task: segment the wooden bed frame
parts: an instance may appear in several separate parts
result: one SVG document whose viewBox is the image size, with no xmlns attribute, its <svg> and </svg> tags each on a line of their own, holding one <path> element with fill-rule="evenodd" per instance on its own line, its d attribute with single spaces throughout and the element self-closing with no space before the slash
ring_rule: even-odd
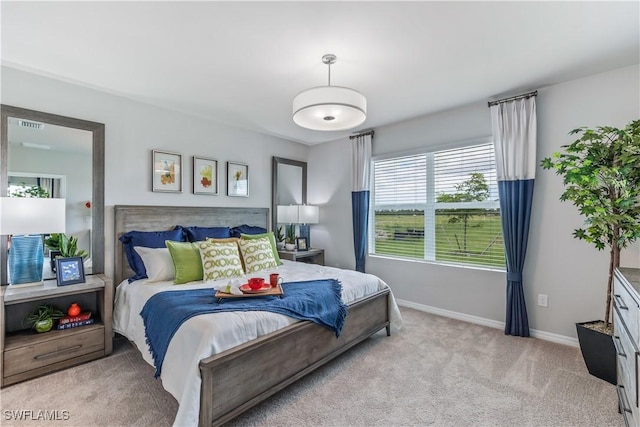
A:
<svg viewBox="0 0 640 427">
<path fill-rule="evenodd" d="M 353 302 L 349 306 L 347 318 L 339 339 L 329 330 L 309 321 L 302 321 L 200 361 L 201 384 L 199 426 L 218 426 L 230 420 L 279 391 L 384 328 L 390 335 L 389 290 L 385 289 Z M 269 208 L 184 207 L 150 206 L 120 206 L 115 206 L 115 286 L 133 274 L 128 265 L 119 237 L 130 230 L 145 231 L 170 230 L 176 225 L 193 226 L 234 226 L 246 224 L 269 229 Z"/>
</svg>

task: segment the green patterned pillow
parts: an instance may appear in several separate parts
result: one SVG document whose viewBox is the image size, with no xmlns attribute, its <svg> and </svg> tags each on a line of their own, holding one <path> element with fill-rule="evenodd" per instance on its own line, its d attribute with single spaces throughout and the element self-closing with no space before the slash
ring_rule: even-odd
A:
<svg viewBox="0 0 640 427">
<path fill-rule="evenodd" d="M 219 242 L 210 240 L 197 242 L 200 251 L 200 255 L 202 263 L 204 282 L 228 278 L 236 277 L 244 275 L 238 250 L 238 246 L 235 241 Z"/>
<path fill-rule="evenodd" d="M 193 243 L 186 242 L 166 241 L 165 243 L 173 261 L 175 272 L 175 284 L 182 284 L 190 282 L 203 280 L 203 275 L 202 264 L 200 258 L 198 246 Z"/>
<path fill-rule="evenodd" d="M 278 254 L 274 234 L 273 232 L 268 232 L 266 233 L 250 235 L 245 234 L 241 234 L 241 239 L 256 239 L 266 237 L 268 237 L 270 241 L 275 260 L 277 265 L 281 265 L 283 264 Z"/>
<path fill-rule="evenodd" d="M 264 270 L 273 269 L 277 267 L 277 264 L 274 257 L 271 243 L 268 237 L 264 237 L 257 239 L 242 239 L 238 241 L 238 243 L 244 262 L 246 274 Z"/>
</svg>

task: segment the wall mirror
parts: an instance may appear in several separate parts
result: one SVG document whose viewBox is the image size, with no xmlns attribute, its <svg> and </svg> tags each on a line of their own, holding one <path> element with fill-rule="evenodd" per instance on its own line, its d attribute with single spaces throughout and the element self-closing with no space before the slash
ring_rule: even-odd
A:
<svg viewBox="0 0 640 427">
<path fill-rule="evenodd" d="M 273 157 L 272 166 L 272 230 L 275 232 L 278 226 L 277 209 L 277 205 L 299 205 L 307 203 L 307 163 L 300 161 L 277 157 Z"/>
<path fill-rule="evenodd" d="M 78 247 L 89 252 L 88 269 L 87 274 L 104 273 L 104 124 L 5 105 L 1 105 L 0 170 L 0 195 L 4 196 L 36 187 L 39 197 L 56 197 L 65 199 L 65 224 L 66 234 L 78 237 Z M 0 280 L 3 285 L 8 283 L 7 270 L 7 238 L 0 239 L 1 269 Z M 49 267 L 49 263 L 45 262 L 43 279 L 55 278 Z"/>
</svg>

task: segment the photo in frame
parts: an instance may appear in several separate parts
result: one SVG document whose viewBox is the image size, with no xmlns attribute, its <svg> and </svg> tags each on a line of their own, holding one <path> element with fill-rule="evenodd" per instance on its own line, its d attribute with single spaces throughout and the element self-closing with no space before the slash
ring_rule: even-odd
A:
<svg viewBox="0 0 640 427">
<path fill-rule="evenodd" d="M 307 251 L 308 249 L 308 242 L 306 237 L 298 237 L 296 240 L 296 246 L 297 250 L 302 251 Z"/>
<path fill-rule="evenodd" d="M 218 161 L 214 159 L 197 156 L 193 156 L 193 194 L 210 195 L 218 195 L 219 190 L 218 177 Z"/>
<path fill-rule="evenodd" d="M 83 257 L 75 257 L 63 258 L 59 257 L 55 259 L 56 265 L 56 272 L 57 286 L 63 286 L 85 282 L 85 277 L 83 261 Z"/>
<path fill-rule="evenodd" d="M 157 150 L 152 150 L 152 191 L 157 192 L 182 192 L 182 156 L 181 154 Z"/>
<path fill-rule="evenodd" d="M 249 192 L 248 165 L 234 162 L 227 162 L 227 196 L 249 197 Z"/>
</svg>

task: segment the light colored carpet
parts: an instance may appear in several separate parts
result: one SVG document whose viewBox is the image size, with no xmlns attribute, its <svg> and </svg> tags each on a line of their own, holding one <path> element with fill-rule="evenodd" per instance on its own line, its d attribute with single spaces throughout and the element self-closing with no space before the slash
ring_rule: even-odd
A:
<svg viewBox="0 0 640 427">
<path fill-rule="evenodd" d="M 243 426 L 491 426 L 624 426 L 622 416 L 618 413 L 615 387 L 588 374 L 578 349 L 534 339 L 507 337 L 502 331 L 403 308 L 405 328 L 389 337 L 380 333 L 232 421 L 230 425 Z M 153 377 L 153 371 L 126 340 L 117 339 L 113 356 L 6 388 L 1 391 L 1 425 L 47 425 L 42 422 L 16 422 L 7 420 L 5 410 L 69 410 L 69 421 L 51 421 L 48 425 L 63 426 L 157 426 L 170 425 L 178 405 Z"/>
</svg>

